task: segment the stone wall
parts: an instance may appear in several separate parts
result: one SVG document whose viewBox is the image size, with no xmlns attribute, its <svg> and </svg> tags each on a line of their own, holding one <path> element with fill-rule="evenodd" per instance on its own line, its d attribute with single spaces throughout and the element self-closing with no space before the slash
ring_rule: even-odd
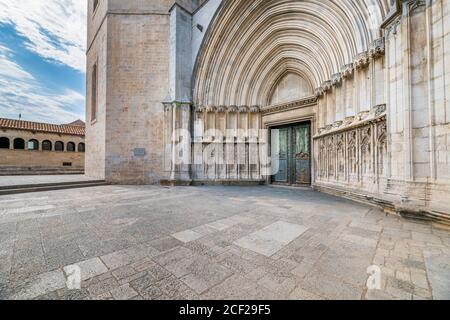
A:
<svg viewBox="0 0 450 320">
<path fill-rule="evenodd" d="M 62 170 L 66 168 L 82 170 L 84 169 L 85 152 L 78 152 L 78 145 L 85 142 L 84 137 L 40 132 L 36 132 L 21 130 L 7 129 L 9 130 L 0 130 L 0 137 L 8 138 L 10 142 L 10 149 L 0 149 L 0 171 L 4 171 L 8 168 L 21 169 L 28 170 L 29 168 L 54 169 L 58 169 Z M 25 140 L 25 150 L 13 150 L 13 141 L 17 138 Z M 28 141 L 33 140 L 37 140 L 39 144 L 39 150 L 28 150 Z M 42 151 L 42 142 L 48 140 L 52 145 L 52 151 Z M 55 151 L 55 143 L 59 141 L 64 143 L 64 152 L 59 152 Z M 67 144 L 70 142 L 74 143 L 76 148 L 76 152 L 67 152 Z M 71 163 L 71 166 L 65 167 L 63 163 Z"/>
<path fill-rule="evenodd" d="M 319 90 L 319 121 L 321 127 L 316 138 L 316 162 L 319 169 L 316 173 L 316 184 L 318 188 L 326 187 L 329 192 L 337 191 L 379 201 L 389 201 L 399 208 L 427 208 L 431 210 L 450 212 L 450 201 L 446 195 L 450 192 L 450 166 L 449 119 L 450 109 L 446 93 L 449 89 L 448 81 L 450 72 L 448 64 L 450 53 L 447 48 L 450 40 L 448 24 L 450 5 L 447 1 L 404 1 L 397 16 L 384 25 L 385 49 L 373 59 L 369 50 L 367 60 L 356 58 L 363 63 L 360 68 L 349 67 L 351 71 L 343 70 L 344 76 L 343 80 L 327 82 Z M 387 110 L 377 122 L 366 112 L 381 106 Z M 351 126 L 354 122 L 361 123 L 355 131 Z"/>
<path fill-rule="evenodd" d="M 21 169 L 21 171 L 25 172 L 31 169 L 30 174 L 34 173 L 33 168 L 38 168 L 42 170 L 57 170 L 57 172 L 63 173 L 66 168 L 72 170 L 74 169 L 83 170 L 84 166 L 84 153 L 70 152 L 42 151 L 20 150 L 16 150 L 0 149 L 0 173 L 8 169 L 16 169 L 13 171 L 17 173 L 17 169 Z M 65 167 L 64 163 L 70 163 L 71 165 L 66 165 Z"/>
<path fill-rule="evenodd" d="M 169 173 L 164 172 L 164 152 L 163 125 L 164 111 L 162 103 L 169 91 L 169 10 L 175 2 L 166 0 L 126 1 L 107 0 L 103 3 L 94 16 L 90 13 L 88 19 L 91 19 L 88 32 L 91 43 L 88 52 L 88 68 L 87 119 L 90 119 L 91 102 L 90 91 L 92 84 L 89 75 L 94 62 L 98 61 L 98 113 L 96 121 L 87 124 L 87 140 L 92 149 L 88 149 L 86 171 L 87 175 L 98 178 L 104 178 L 111 183 L 157 183 Z M 91 0 L 88 6 L 92 6 Z"/>
<path fill-rule="evenodd" d="M 107 63 L 108 59 L 107 44 L 107 29 L 106 16 L 108 0 L 99 1 L 99 5 L 95 11 L 93 9 L 93 1 L 88 1 L 88 35 L 87 68 L 86 76 L 87 80 L 86 115 L 86 143 L 89 147 L 86 153 L 86 159 L 85 172 L 87 176 L 97 179 L 105 179 L 105 164 L 106 138 L 105 134 L 106 130 L 106 108 L 107 102 L 106 98 L 107 86 Z M 92 85 L 92 72 L 95 65 L 97 66 L 97 110 L 95 120 L 92 116 Z"/>
</svg>

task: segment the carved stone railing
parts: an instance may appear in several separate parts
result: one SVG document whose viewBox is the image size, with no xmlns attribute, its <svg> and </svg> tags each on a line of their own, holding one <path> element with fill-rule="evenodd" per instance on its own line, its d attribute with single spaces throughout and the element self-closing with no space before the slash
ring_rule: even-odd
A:
<svg viewBox="0 0 450 320">
<path fill-rule="evenodd" d="M 366 184 L 376 184 L 385 173 L 387 151 L 386 128 L 386 105 L 380 105 L 372 108 L 371 112 L 362 112 L 356 116 L 352 117 L 348 117 L 341 121 L 338 121 L 325 127 L 320 128 L 318 134 L 313 137 L 316 152 L 315 161 L 315 180 L 319 183 L 344 184 L 348 185 L 352 183 L 355 187 L 359 187 L 361 183 Z"/>
</svg>

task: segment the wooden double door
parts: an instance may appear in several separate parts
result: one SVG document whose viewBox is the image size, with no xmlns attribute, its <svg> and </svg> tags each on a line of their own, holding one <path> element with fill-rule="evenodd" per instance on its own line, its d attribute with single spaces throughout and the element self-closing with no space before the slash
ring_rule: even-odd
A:
<svg viewBox="0 0 450 320">
<path fill-rule="evenodd" d="M 312 157 L 311 148 L 311 123 L 307 122 L 294 125 L 272 128 L 272 153 L 275 164 L 274 168 L 276 173 L 272 176 L 272 182 L 276 184 L 297 185 L 311 185 L 311 161 Z"/>
</svg>

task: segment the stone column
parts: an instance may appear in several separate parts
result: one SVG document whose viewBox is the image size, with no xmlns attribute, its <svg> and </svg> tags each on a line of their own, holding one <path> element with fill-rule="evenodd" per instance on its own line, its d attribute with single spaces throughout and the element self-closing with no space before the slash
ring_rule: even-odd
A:
<svg viewBox="0 0 450 320">
<path fill-rule="evenodd" d="M 165 154 L 170 154 L 170 179 L 166 182 L 170 185 L 190 185 L 192 181 L 192 105 L 189 101 L 176 101 L 172 102 L 163 102 L 166 110 L 166 128 L 172 128 L 171 132 L 167 132 L 167 138 L 171 139 L 165 143 L 170 146 L 169 150 L 171 151 Z"/>
</svg>

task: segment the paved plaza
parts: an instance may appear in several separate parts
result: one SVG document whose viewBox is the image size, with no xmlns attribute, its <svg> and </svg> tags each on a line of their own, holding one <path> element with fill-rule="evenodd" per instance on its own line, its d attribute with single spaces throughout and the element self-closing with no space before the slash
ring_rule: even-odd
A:
<svg viewBox="0 0 450 320">
<path fill-rule="evenodd" d="M 430 225 L 385 215 L 381 210 L 305 189 L 292 189 L 269 187 L 190 187 L 168 188 L 156 186 L 104 186 L 91 188 L 0 196 L 0 299 L 450 299 L 450 232 L 437 229 Z M 81 289 L 69 290 L 68 286 L 74 265 L 81 271 Z M 368 269 L 376 272 L 370 277 L 380 290 L 369 290 L 366 285 L 369 276 Z"/>
</svg>

